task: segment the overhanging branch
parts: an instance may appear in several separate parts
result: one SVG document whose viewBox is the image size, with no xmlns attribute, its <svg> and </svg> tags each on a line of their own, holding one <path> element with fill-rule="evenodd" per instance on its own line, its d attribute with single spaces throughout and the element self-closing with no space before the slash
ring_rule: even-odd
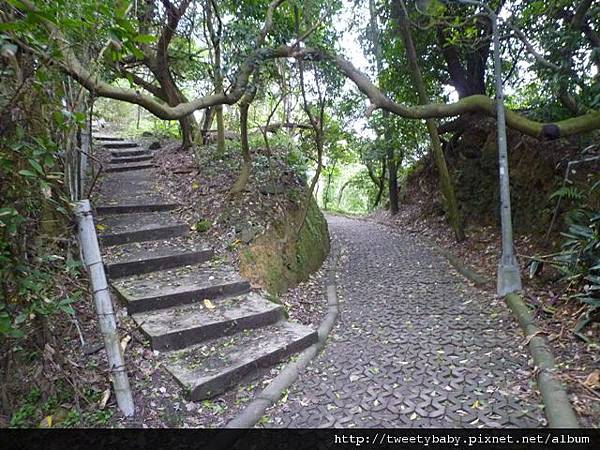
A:
<svg viewBox="0 0 600 450">
<path fill-rule="evenodd" d="M 463 98 L 454 103 L 446 104 L 431 104 L 415 106 L 407 106 L 393 101 L 384 95 L 371 81 L 366 75 L 354 67 L 351 62 L 338 55 L 331 55 L 321 50 L 308 48 L 281 47 L 273 51 L 279 57 L 287 57 L 317 60 L 328 60 L 335 64 L 341 72 L 351 80 L 363 94 L 367 96 L 373 105 L 370 109 L 384 109 L 405 118 L 420 119 L 453 117 L 472 112 L 482 113 L 495 118 L 495 104 L 493 100 L 483 95 L 475 95 Z M 531 136 L 552 139 L 591 131 L 600 128 L 600 112 L 595 112 L 572 118 L 552 123 L 544 123 L 531 120 L 513 111 L 506 109 L 507 126 Z"/>
<path fill-rule="evenodd" d="M 95 95 L 124 101 L 140 105 L 161 119 L 168 120 L 179 119 L 196 111 L 219 105 L 237 103 L 246 91 L 249 78 L 260 64 L 269 59 L 280 58 L 288 58 L 317 60 L 329 60 L 367 96 L 373 105 L 369 109 L 383 109 L 405 118 L 418 119 L 455 117 L 467 113 L 481 113 L 495 118 L 495 105 L 493 100 L 483 95 L 475 95 L 463 98 L 454 103 L 408 106 L 392 101 L 377 88 L 366 75 L 354 67 L 349 61 L 338 55 L 332 55 L 323 50 L 293 46 L 284 46 L 273 49 L 261 48 L 272 26 L 274 10 L 286 0 L 275 0 L 269 6 L 264 24 L 255 42 L 257 47 L 242 64 L 232 87 L 228 93 L 220 93 L 208 95 L 171 107 L 135 90 L 113 86 L 100 79 L 98 75 L 91 74 L 79 61 L 65 37 L 52 22 L 42 17 L 41 20 L 51 38 L 55 41 L 62 53 L 62 60 L 57 62 L 62 69 Z M 511 110 L 506 110 L 507 126 L 531 136 L 552 139 L 600 129 L 600 111 L 552 123 L 544 123 L 531 120 Z M 19 0 L 29 12 L 38 12 L 36 6 L 29 0 Z"/>
</svg>

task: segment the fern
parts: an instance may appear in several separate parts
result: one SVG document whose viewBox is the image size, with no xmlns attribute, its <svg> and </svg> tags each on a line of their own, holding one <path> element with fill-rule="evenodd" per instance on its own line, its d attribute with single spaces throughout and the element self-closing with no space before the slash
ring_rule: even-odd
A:
<svg viewBox="0 0 600 450">
<path fill-rule="evenodd" d="M 577 188 L 573 186 L 563 186 L 557 190 L 550 195 L 550 199 L 557 198 L 566 199 L 570 200 L 577 201 L 583 200 L 584 196 L 583 192 Z"/>
</svg>

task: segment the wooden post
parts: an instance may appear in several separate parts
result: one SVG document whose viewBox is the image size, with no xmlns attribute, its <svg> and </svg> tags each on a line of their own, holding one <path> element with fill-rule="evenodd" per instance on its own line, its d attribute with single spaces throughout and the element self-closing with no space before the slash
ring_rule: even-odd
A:
<svg viewBox="0 0 600 450">
<path fill-rule="evenodd" d="M 89 201 L 87 199 L 76 202 L 75 213 L 78 224 L 80 246 L 83 256 L 84 263 L 88 271 L 90 277 L 94 300 L 100 328 L 102 334 L 107 355 L 113 385 L 118 406 L 125 416 L 132 416 L 135 412 L 135 408 L 117 330 L 115 315 L 109 293 L 103 264 L 100 252 Z"/>
</svg>

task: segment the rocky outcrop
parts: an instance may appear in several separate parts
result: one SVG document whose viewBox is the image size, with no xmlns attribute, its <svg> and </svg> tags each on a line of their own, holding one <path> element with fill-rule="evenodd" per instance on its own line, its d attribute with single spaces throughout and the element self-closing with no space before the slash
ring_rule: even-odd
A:
<svg viewBox="0 0 600 450">
<path fill-rule="evenodd" d="M 300 208 L 290 212 L 281 220 L 263 234 L 252 241 L 240 254 L 240 272 L 253 283 L 263 287 L 275 295 L 282 293 L 288 288 L 308 278 L 310 274 L 320 268 L 330 249 L 330 239 L 326 220 L 314 200 L 311 200 L 305 222 L 298 237 L 296 237 L 296 232 L 303 213 Z"/>
</svg>

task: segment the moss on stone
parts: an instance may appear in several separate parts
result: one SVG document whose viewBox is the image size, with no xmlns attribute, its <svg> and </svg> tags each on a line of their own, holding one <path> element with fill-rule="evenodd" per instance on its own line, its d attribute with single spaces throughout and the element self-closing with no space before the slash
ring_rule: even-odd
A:
<svg viewBox="0 0 600 450">
<path fill-rule="evenodd" d="M 315 201 L 311 199 L 305 223 L 297 240 L 295 234 L 302 216 L 302 211 L 298 209 L 289 213 L 284 219 L 277 223 L 266 233 L 256 239 L 245 249 L 240 254 L 240 272 L 254 283 L 266 288 L 269 293 L 273 295 L 281 294 L 289 288 L 306 279 L 313 272 L 319 269 L 329 251 L 330 243 L 327 223 Z"/>
<path fill-rule="evenodd" d="M 212 227 L 212 223 L 207 219 L 201 219 L 196 222 L 195 228 L 197 232 L 202 233 L 207 231 Z"/>
</svg>

